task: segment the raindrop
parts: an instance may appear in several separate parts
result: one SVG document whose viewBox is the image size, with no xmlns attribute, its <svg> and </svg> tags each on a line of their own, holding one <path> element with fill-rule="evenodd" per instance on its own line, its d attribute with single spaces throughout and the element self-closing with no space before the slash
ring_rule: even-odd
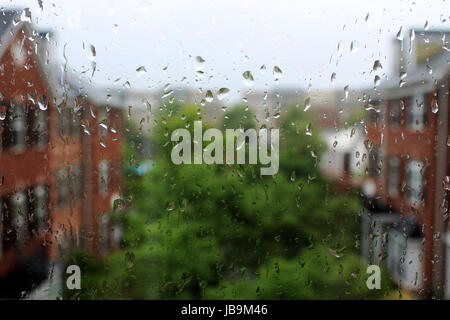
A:
<svg viewBox="0 0 450 320">
<path fill-rule="evenodd" d="M 355 53 L 359 49 L 358 45 L 356 41 L 352 41 L 350 47 L 350 49 L 351 53 Z"/>
<path fill-rule="evenodd" d="M 163 99 L 169 97 L 174 91 L 172 90 L 168 90 L 170 91 L 165 91 L 162 96 L 161 98 Z"/>
<path fill-rule="evenodd" d="M 431 109 L 434 114 L 435 114 L 439 111 L 439 107 L 438 103 L 436 99 L 433 99 L 432 103 L 431 104 Z"/>
<path fill-rule="evenodd" d="M 218 95 L 217 96 L 219 100 L 221 100 L 225 99 L 228 94 L 230 91 L 230 89 L 226 88 L 220 88 L 218 92 Z"/>
<path fill-rule="evenodd" d="M 380 76 L 376 75 L 374 79 L 374 85 L 377 86 L 379 85 L 381 80 Z"/>
<path fill-rule="evenodd" d="M 95 46 L 91 44 L 90 47 L 92 56 L 88 58 L 91 60 L 93 60 L 96 56 L 96 50 Z"/>
<path fill-rule="evenodd" d="M 295 170 L 293 171 L 292 172 L 290 177 L 290 181 L 294 182 L 296 178 L 296 174 Z"/>
<path fill-rule="evenodd" d="M 402 27 L 400 27 L 400 28 L 396 35 L 396 38 L 401 41 L 402 39 L 403 41 L 402 31 Z"/>
<path fill-rule="evenodd" d="M 201 56 L 197 56 L 196 59 L 196 67 L 197 71 L 201 71 L 203 69 L 205 61 Z"/>
<path fill-rule="evenodd" d="M 409 48 L 409 52 L 411 55 L 412 49 L 412 45 L 415 38 L 415 30 L 413 29 L 411 29 L 409 33 L 409 43 L 410 43 Z"/>
<path fill-rule="evenodd" d="M 264 65 L 262 65 L 259 70 L 260 70 L 260 72 L 263 76 L 266 72 L 266 66 Z"/>
<path fill-rule="evenodd" d="M 429 24 L 427 20 L 424 25 L 424 30 L 428 30 L 429 28 Z"/>
<path fill-rule="evenodd" d="M 210 103 L 211 102 L 213 101 L 213 94 L 211 90 L 207 90 L 205 97 L 205 100 Z"/>
<path fill-rule="evenodd" d="M 330 254 L 339 259 L 340 258 L 342 257 L 334 250 L 330 248 L 329 249 Z"/>
<path fill-rule="evenodd" d="M 349 94 L 349 85 L 346 85 L 344 88 L 344 98 L 347 99 Z"/>
<path fill-rule="evenodd" d="M 306 126 L 305 134 L 308 136 L 312 136 L 311 123 L 308 123 Z"/>
<path fill-rule="evenodd" d="M 244 84 L 248 86 L 252 86 L 253 84 L 254 79 L 252 74 L 249 70 L 245 71 L 242 75 L 242 76 L 244 79 Z"/>
<path fill-rule="evenodd" d="M 203 63 L 206 61 L 200 56 L 197 56 L 196 59 L 197 62 L 202 64 Z"/>
<path fill-rule="evenodd" d="M 117 24 L 113 24 L 112 29 L 113 33 L 117 35 L 119 31 L 119 25 Z"/>
<path fill-rule="evenodd" d="M 310 109 L 311 106 L 310 97 L 307 97 L 304 102 L 304 112 L 305 112 Z"/>
<path fill-rule="evenodd" d="M 0 120 L 5 120 L 6 116 L 6 106 L 0 106 Z"/>
<path fill-rule="evenodd" d="M 104 148 L 106 148 L 107 147 L 106 142 L 105 142 L 103 137 L 100 137 L 100 145 Z"/>
<path fill-rule="evenodd" d="M 373 71 L 376 72 L 380 72 L 382 69 L 382 65 L 379 60 L 376 60 L 374 63 L 373 67 Z"/>
<path fill-rule="evenodd" d="M 331 83 L 334 84 L 336 79 L 336 74 L 337 73 L 333 72 L 330 79 Z"/>
<path fill-rule="evenodd" d="M 446 176 L 443 180 L 443 182 L 444 190 L 449 191 L 450 191 L 450 176 Z"/>
<path fill-rule="evenodd" d="M 135 254 L 132 252 L 126 252 L 125 257 L 126 262 L 129 268 L 133 268 L 135 264 Z"/>
<path fill-rule="evenodd" d="M 426 67 L 429 74 L 431 75 L 433 71 L 430 65 L 427 64 Z"/>
<path fill-rule="evenodd" d="M 47 97 L 45 95 L 41 95 L 38 100 L 38 105 L 40 110 L 47 110 L 48 106 L 48 104 Z"/>
<path fill-rule="evenodd" d="M 277 81 L 281 79 L 282 75 L 282 71 L 278 66 L 274 66 L 273 70 L 273 74 L 275 81 Z"/>
<path fill-rule="evenodd" d="M 403 87 L 406 83 L 404 80 L 400 80 L 399 83 L 399 87 Z"/>
<path fill-rule="evenodd" d="M 139 75 L 141 75 L 147 72 L 146 68 L 144 67 L 146 66 L 141 66 L 137 68 L 136 71 L 137 71 Z"/>
</svg>

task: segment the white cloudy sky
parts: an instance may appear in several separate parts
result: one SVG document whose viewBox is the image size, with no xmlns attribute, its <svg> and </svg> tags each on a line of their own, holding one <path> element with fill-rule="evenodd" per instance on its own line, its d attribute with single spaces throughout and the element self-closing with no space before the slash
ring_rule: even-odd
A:
<svg viewBox="0 0 450 320">
<path fill-rule="evenodd" d="M 90 44 L 95 45 L 97 69 L 92 81 L 109 86 L 118 86 L 129 80 L 132 88 L 147 89 L 158 88 L 167 83 L 175 85 L 185 76 L 184 84 L 200 88 L 210 87 L 214 88 L 227 87 L 235 93 L 244 86 L 242 76 L 243 71 L 250 70 L 255 78 L 254 88 L 281 86 L 305 88 L 309 85 L 314 89 L 341 89 L 348 84 L 352 89 L 373 85 L 373 75 L 371 71 L 374 60 L 380 60 L 387 76 L 391 75 L 393 57 L 392 44 L 395 35 L 402 26 L 405 38 L 409 27 L 423 27 L 427 20 L 430 29 L 450 29 L 450 6 L 448 1 L 442 0 L 400 0 L 356 1 L 351 0 L 329 1 L 247 0 L 243 1 L 233 0 L 214 1 L 198 0 L 185 1 L 149 0 L 67 0 L 55 1 L 43 0 L 43 12 L 39 9 L 38 0 L 30 1 L 1 1 L 2 7 L 17 6 L 28 7 L 33 11 L 33 23 L 43 28 L 49 27 L 56 31 L 60 49 L 65 45 L 69 64 L 78 74 L 91 68 L 91 56 Z M 202 78 L 197 73 L 196 55 L 205 59 Z M 279 66 L 283 72 L 281 80 L 275 81 L 272 72 L 274 66 Z M 135 71 L 139 66 L 145 66 L 147 73 L 143 74 Z M 352 53 L 349 48 L 353 40 L 358 50 Z M 261 74 L 259 70 L 261 65 L 267 66 L 267 73 Z M 332 72 L 336 72 L 336 81 L 332 84 L 330 79 Z"/>
</svg>

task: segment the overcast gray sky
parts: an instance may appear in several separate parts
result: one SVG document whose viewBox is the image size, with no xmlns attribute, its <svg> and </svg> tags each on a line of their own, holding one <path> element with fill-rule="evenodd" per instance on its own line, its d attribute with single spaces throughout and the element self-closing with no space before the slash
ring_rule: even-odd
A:
<svg viewBox="0 0 450 320">
<path fill-rule="evenodd" d="M 371 71 L 375 59 L 381 61 L 385 75 L 390 77 L 392 66 L 392 41 L 401 27 L 406 38 L 409 27 L 424 27 L 427 20 L 430 29 L 450 29 L 450 4 L 444 0 L 403 1 L 385 0 L 372 1 L 344 0 L 337 1 L 237 0 L 215 1 L 197 0 L 183 1 L 155 0 L 151 1 L 137 0 L 118 1 L 86 0 L 43 1 L 43 11 L 36 1 L 1 1 L 2 7 L 15 6 L 29 7 L 32 11 L 34 24 L 43 28 L 50 28 L 56 31 L 60 50 L 65 46 L 69 65 L 78 73 L 89 70 L 85 75 L 90 74 L 92 59 L 97 63 L 97 69 L 92 81 L 109 86 L 121 86 L 128 80 L 132 88 L 143 89 L 156 89 L 170 82 L 173 86 L 183 84 L 199 88 L 214 88 L 229 87 L 235 95 L 240 88 L 249 89 L 243 82 L 242 73 L 247 70 L 251 71 L 255 80 L 252 88 L 283 86 L 302 88 L 342 90 L 347 85 L 354 89 L 373 85 L 374 75 Z M 275 81 L 272 70 L 275 65 L 283 71 L 281 79 Z M 199 55 L 206 61 L 200 67 L 195 60 Z M 96 57 L 92 57 L 90 43 L 96 47 Z M 333 84 L 330 80 L 332 72 L 336 73 L 336 80 Z M 262 74 L 259 69 L 261 65 L 266 65 L 266 73 Z M 145 66 L 146 73 L 135 71 L 141 66 Z M 205 72 L 202 76 L 197 71 L 199 67 Z M 350 51 L 352 41 L 356 50 Z"/>
</svg>

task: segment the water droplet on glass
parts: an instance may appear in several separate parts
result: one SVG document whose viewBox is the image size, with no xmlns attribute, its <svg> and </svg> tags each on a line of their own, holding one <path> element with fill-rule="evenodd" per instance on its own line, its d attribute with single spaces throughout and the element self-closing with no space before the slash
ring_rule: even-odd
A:
<svg viewBox="0 0 450 320">
<path fill-rule="evenodd" d="M 40 110 L 47 110 L 48 106 L 48 104 L 47 97 L 45 95 L 41 95 L 38 100 L 38 105 Z"/>
<path fill-rule="evenodd" d="M 213 94 L 211 90 L 207 90 L 205 97 L 205 100 L 208 102 L 212 102 L 213 100 Z"/>
<path fill-rule="evenodd" d="M 433 99 L 432 103 L 431 104 L 431 108 L 432 112 L 436 114 L 439 110 L 439 106 L 437 100 L 438 99 Z"/>
<path fill-rule="evenodd" d="M 376 72 L 380 72 L 382 69 L 382 65 L 379 60 L 375 60 L 373 67 L 373 71 Z"/>
<path fill-rule="evenodd" d="M 376 75 L 374 78 L 374 85 L 377 86 L 379 85 L 381 80 L 380 76 Z"/>
<path fill-rule="evenodd" d="M 87 57 L 90 59 L 88 60 L 94 60 L 94 59 L 96 56 L 96 50 L 95 46 L 91 44 L 90 47 L 91 52 L 91 56 Z"/>
<path fill-rule="evenodd" d="M 6 116 L 6 106 L 2 105 L 0 107 L 0 120 L 5 120 Z"/>
<path fill-rule="evenodd" d="M 444 190 L 449 191 L 450 191 L 450 176 L 446 176 L 445 178 L 444 176 L 443 183 Z"/>
<path fill-rule="evenodd" d="M 346 85 L 344 88 L 344 98 L 347 99 L 349 94 L 349 85 Z"/>
<path fill-rule="evenodd" d="M 273 70 L 273 74 L 275 81 L 279 81 L 277 80 L 281 79 L 282 74 L 282 70 L 277 66 L 274 66 Z"/>
<path fill-rule="evenodd" d="M 331 83 L 334 84 L 336 79 L 336 74 L 337 73 L 333 72 L 330 79 Z"/>
<path fill-rule="evenodd" d="M 136 70 L 138 73 L 138 75 L 141 75 L 146 73 L 147 71 L 145 67 L 146 66 L 141 66 L 136 69 Z"/>
<path fill-rule="evenodd" d="M 119 25 L 117 24 L 113 24 L 112 29 L 113 33 L 117 35 L 119 31 Z"/>
<path fill-rule="evenodd" d="M 290 181 L 294 182 L 296 178 L 296 174 L 295 170 L 293 171 L 292 172 L 290 177 Z"/>
<path fill-rule="evenodd" d="M 230 91 L 230 89 L 226 88 L 220 88 L 218 92 L 218 95 L 217 96 L 219 100 L 221 100 L 225 99 L 228 94 Z"/>
<path fill-rule="evenodd" d="M 248 86 L 252 86 L 253 84 L 254 79 L 252 74 L 249 70 L 245 71 L 242 75 L 242 76 L 244 79 L 244 84 Z"/>
<path fill-rule="evenodd" d="M 168 97 L 175 91 L 171 90 L 167 90 L 169 91 L 165 91 L 162 96 L 161 99 L 163 99 Z"/>
<path fill-rule="evenodd" d="M 429 24 L 427 20 L 424 25 L 424 30 L 428 30 L 429 28 Z"/>
<path fill-rule="evenodd" d="M 396 35 L 396 38 L 401 41 L 402 39 L 403 41 L 402 31 L 402 27 L 400 27 L 400 28 Z"/>
<path fill-rule="evenodd" d="M 350 49 L 351 53 L 355 53 L 359 49 L 358 45 L 356 41 L 352 41 L 350 47 Z"/>
<path fill-rule="evenodd" d="M 200 56 L 197 56 L 195 60 L 196 60 L 196 67 L 197 71 L 201 71 L 203 69 L 205 60 Z"/>
<path fill-rule="evenodd" d="M 305 133 L 307 136 L 312 136 L 311 123 L 308 123 L 306 126 Z"/>
<path fill-rule="evenodd" d="M 307 97 L 304 102 L 304 112 L 305 112 L 310 109 L 311 106 L 310 97 Z"/>
<path fill-rule="evenodd" d="M 433 71 L 430 65 L 427 64 L 426 67 L 429 74 L 431 75 Z"/>
<path fill-rule="evenodd" d="M 263 76 L 266 72 L 266 66 L 264 65 L 262 65 L 259 70 L 260 70 L 260 72 Z"/>
</svg>

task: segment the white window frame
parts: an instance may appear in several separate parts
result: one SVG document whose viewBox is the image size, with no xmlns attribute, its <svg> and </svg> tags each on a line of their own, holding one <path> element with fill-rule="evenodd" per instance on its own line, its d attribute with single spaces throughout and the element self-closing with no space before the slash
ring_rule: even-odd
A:
<svg viewBox="0 0 450 320">
<path fill-rule="evenodd" d="M 389 162 L 388 183 L 388 191 L 390 196 L 397 196 L 399 192 L 400 171 L 400 160 L 398 156 L 392 156 L 389 158 Z M 395 183 L 394 183 L 392 174 L 393 170 L 392 169 L 394 166 L 396 169 L 395 176 Z"/>
<path fill-rule="evenodd" d="M 18 192 L 11 197 L 12 207 L 12 212 L 11 223 L 16 231 L 16 242 L 19 246 L 24 244 L 28 233 L 28 218 L 27 197 L 24 192 Z"/>
<path fill-rule="evenodd" d="M 99 162 L 98 169 L 98 185 L 100 194 L 104 195 L 105 197 L 108 192 L 109 178 L 109 161 L 107 160 L 103 160 Z"/>
<path fill-rule="evenodd" d="M 48 196 L 46 188 L 44 185 L 39 185 L 34 188 L 35 202 L 35 211 L 37 223 L 37 231 L 39 234 L 45 231 L 47 224 L 46 226 L 46 221 L 43 220 L 46 219 L 48 214 L 48 210 L 47 206 Z"/>
<path fill-rule="evenodd" d="M 26 124 L 26 109 L 24 105 L 20 104 L 16 104 L 13 108 L 13 118 L 11 123 L 11 127 L 13 130 L 13 147 L 16 152 L 22 152 L 25 148 Z"/>
<path fill-rule="evenodd" d="M 423 174 L 424 172 L 424 165 L 422 161 L 416 160 L 409 160 L 406 166 L 406 176 L 407 180 L 406 182 L 408 190 L 408 200 L 413 203 L 419 203 L 423 201 L 423 196 L 418 196 L 423 193 L 424 189 L 424 184 L 425 178 Z"/>
<path fill-rule="evenodd" d="M 424 120 L 426 114 L 425 99 L 425 94 L 416 94 L 411 97 L 408 101 L 408 125 L 415 130 L 419 130 L 423 129 L 425 125 Z"/>
</svg>

